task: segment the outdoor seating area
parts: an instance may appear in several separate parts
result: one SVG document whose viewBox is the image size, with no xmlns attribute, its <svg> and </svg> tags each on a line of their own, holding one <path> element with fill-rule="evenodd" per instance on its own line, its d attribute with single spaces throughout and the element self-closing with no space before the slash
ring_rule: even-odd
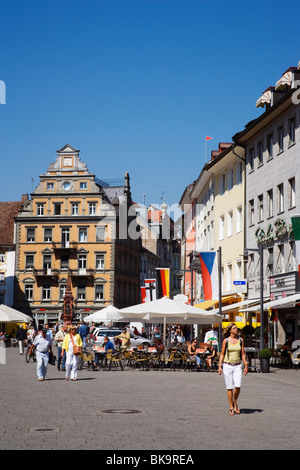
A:
<svg viewBox="0 0 300 470">
<path fill-rule="evenodd" d="M 91 348 L 83 350 L 80 361 L 80 369 L 84 368 L 94 370 L 113 370 L 130 371 L 141 370 L 146 371 L 157 370 L 162 371 L 166 370 L 173 371 L 186 371 L 190 372 L 197 371 L 218 371 L 218 366 L 219 354 L 218 352 L 212 361 L 211 367 L 208 367 L 204 352 L 197 352 L 201 360 L 199 369 L 196 365 L 196 361 L 195 357 L 190 356 L 184 348 L 171 347 L 162 352 L 157 351 L 154 347 L 140 349 L 136 348 L 129 349 L 125 348 L 120 348 L 113 350 L 104 351 L 104 348 Z M 94 366 L 95 358 L 96 354 L 100 355 L 100 360 L 97 360 L 97 367 Z"/>
</svg>

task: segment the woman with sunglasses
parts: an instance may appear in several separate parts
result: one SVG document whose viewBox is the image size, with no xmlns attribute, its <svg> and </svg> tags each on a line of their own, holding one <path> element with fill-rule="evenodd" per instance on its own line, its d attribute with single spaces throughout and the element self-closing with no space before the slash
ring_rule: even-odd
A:
<svg viewBox="0 0 300 470">
<path fill-rule="evenodd" d="M 230 323 L 224 331 L 224 340 L 222 344 L 222 348 L 219 361 L 219 367 L 218 372 L 220 376 L 223 371 L 226 386 L 229 405 L 229 415 L 240 414 L 240 410 L 237 404 L 237 399 L 239 397 L 242 379 L 242 361 L 244 364 L 244 374 L 247 375 L 248 369 L 244 348 L 244 344 L 243 339 L 240 338 L 238 334 L 238 329 L 235 323 Z M 223 369 L 221 368 L 223 363 Z"/>
<path fill-rule="evenodd" d="M 64 338 L 62 348 L 62 354 L 61 352 L 62 358 L 65 350 L 66 352 L 66 375 L 64 379 L 69 380 L 70 377 L 74 382 L 77 378 L 77 374 L 78 358 L 80 354 L 76 349 L 78 348 L 82 348 L 83 344 L 82 340 L 79 334 L 76 333 L 76 327 L 72 325 L 68 328 L 68 332 Z"/>
</svg>

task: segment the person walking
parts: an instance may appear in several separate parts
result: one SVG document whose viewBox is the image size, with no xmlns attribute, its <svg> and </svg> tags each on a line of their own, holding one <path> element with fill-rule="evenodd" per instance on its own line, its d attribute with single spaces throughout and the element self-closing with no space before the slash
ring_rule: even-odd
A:
<svg viewBox="0 0 300 470">
<path fill-rule="evenodd" d="M 19 353 L 21 356 L 24 352 L 24 343 L 26 339 L 27 341 L 27 330 L 21 325 L 18 329 L 16 335 L 16 339 L 18 340 L 19 344 Z"/>
<path fill-rule="evenodd" d="M 220 354 L 218 371 L 219 375 L 224 374 L 225 383 L 227 391 L 227 396 L 229 404 L 229 413 L 232 417 L 235 414 L 241 414 L 237 402 L 240 393 L 242 378 L 242 361 L 244 364 L 244 374 L 248 374 L 248 367 L 245 354 L 243 339 L 238 336 L 238 329 L 235 323 L 230 323 L 224 331 L 224 338 L 222 345 L 221 354 Z M 221 368 L 223 363 L 223 369 Z"/>
<path fill-rule="evenodd" d="M 64 349 L 64 353 L 62 356 L 62 348 L 64 337 L 66 336 L 68 328 L 67 324 L 63 324 L 57 332 L 54 338 L 57 344 L 58 353 L 57 368 L 59 371 L 62 366 L 62 370 L 66 370 L 66 352 Z"/>
<path fill-rule="evenodd" d="M 81 338 L 83 342 L 83 346 L 85 349 L 86 345 L 86 339 L 88 335 L 89 331 L 89 328 L 87 324 L 82 321 L 82 322 L 79 328 L 78 332 L 81 337 Z"/>
<path fill-rule="evenodd" d="M 46 377 L 49 360 L 49 352 L 52 353 L 52 346 L 53 340 L 47 334 L 47 330 L 44 326 L 38 335 L 34 339 L 33 343 L 30 349 L 30 355 L 33 348 L 36 347 L 37 371 L 37 376 L 39 381 L 43 381 Z"/>
<path fill-rule="evenodd" d="M 78 347 L 81 350 L 83 343 L 80 335 L 76 333 L 76 326 L 70 326 L 68 332 L 64 338 L 63 342 L 62 347 L 61 357 L 63 357 L 64 351 L 66 351 L 66 374 L 65 379 L 69 380 L 70 377 L 73 381 L 77 380 L 78 355 L 82 354 L 76 351 Z"/>
</svg>

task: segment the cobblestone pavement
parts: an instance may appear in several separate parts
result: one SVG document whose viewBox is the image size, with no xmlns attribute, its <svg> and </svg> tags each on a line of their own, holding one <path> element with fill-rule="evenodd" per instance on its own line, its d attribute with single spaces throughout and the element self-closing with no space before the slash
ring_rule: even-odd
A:
<svg viewBox="0 0 300 470">
<path fill-rule="evenodd" d="M 300 388 L 300 371 L 272 368 L 269 374 L 250 372 L 243 380 L 241 395 L 239 401 L 241 412 L 239 416 L 229 416 L 224 380 L 217 372 L 173 371 L 168 370 L 160 371 L 127 370 L 95 371 L 84 369 L 80 371 L 76 382 L 64 381 L 64 372 L 58 372 L 56 366 L 48 366 L 47 381 L 39 382 L 36 375 L 36 363 L 26 363 L 24 355 L 20 357 L 18 348 L 6 348 L 6 364 L 0 364 L 1 390 L 1 413 L 0 450 L 73 449 L 108 450 L 152 450 L 179 451 L 206 449 L 267 449 L 300 449 L 299 428 L 300 408 L 299 404 Z"/>
</svg>

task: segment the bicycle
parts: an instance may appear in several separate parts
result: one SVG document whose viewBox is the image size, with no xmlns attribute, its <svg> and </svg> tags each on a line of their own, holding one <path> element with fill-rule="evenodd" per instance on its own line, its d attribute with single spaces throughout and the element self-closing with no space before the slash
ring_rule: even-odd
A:
<svg viewBox="0 0 300 470">
<path fill-rule="evenodd" d="M 34 346 L 32 350 L 30 353 L 31 347 L 33 345 L 29 344 L 26 352 L 26 363 L 29 363 L 31 358 L 34 361 L 32 362 L 36 362 L 36 353 L 35 348 Z"/>
</svg>

